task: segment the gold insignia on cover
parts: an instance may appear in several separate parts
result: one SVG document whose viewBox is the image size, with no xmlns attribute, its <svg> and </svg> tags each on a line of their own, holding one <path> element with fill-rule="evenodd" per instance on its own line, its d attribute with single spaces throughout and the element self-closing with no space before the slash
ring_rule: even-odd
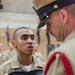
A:
<svg viewBox="0 0 75 75">
<path fill-rule="evenodd" d="M 56 5 L 55 3 L 54 8 L 57 9 L 58 7 L 57 3 Z"/>
</svg>

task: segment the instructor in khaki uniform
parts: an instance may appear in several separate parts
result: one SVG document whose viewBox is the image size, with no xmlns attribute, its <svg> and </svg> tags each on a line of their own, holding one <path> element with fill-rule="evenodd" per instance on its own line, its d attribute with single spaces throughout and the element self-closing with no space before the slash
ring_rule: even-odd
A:
<svg viewBox="0 0 75 75">
<path fill-rule="evenodd" d="M 68 74 L 71 75 L 75 75 L 75 0 L 34 0 L 32 1 L 33 3 L 33 7 L 36 12 L 37 13 L 39 17 L 41 22 L 45 24 L 46 24 L 47 29 L 46 30 L 47 32 L 51 32 L 49 33 L 51 34 L 55 37 L 57 41 L 60 41 L 64 43 L 58 48 L 51 52 L 49 58 L 56 52 L 60 52 L 66 55 L 67 58 L 69 63 L 71 64 L 68 66 L 66 67 L 69 67 L 72 71 L 72 72 Z M 45 65 L 50 67 L 46 67 L 44 71 L 44 75 L 67 75 L 64 67 L 60 57 L 60 54 L 56 54 L 54 61 L 49 65 L 47 65 L 49 64 Z M 70 66 L 72 67 L 70 68 L 69 66 Z M 49 63 L 48 61 L 47 63 Z"/>
<path fill-rule="evenodd" d="M 17 29 L 16 30 L 13 35 L 13 39 L 14 41 L 12 43 L 16 49 L 17 53 L 17 55 L 16 55 L 12 58 L 0 66 L 0 75 L 9 75 L 7 74 L 12 72 L 19 71 L 26 71 L 27 72 L 33 70 L 39 70 L 37 69 L 42 70 L 43 70 L 44 65 L 45 63 L 41 60 L 40 60 L 34 56 L 33 57 L 34 50 L 35 52 L 34 46 L 35 48 L 35 36 L 31 29 L 25 27 L 21 27 Z"/>
</svg>

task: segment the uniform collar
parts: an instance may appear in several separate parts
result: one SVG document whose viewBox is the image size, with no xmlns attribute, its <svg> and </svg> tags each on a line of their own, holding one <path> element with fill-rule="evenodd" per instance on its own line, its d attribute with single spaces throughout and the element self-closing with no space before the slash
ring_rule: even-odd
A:
<svg viewBox="0 0 75 75">
<path fill-rule="evenodd" d="M 44 63 L 43 61 L 38 59 L 33 55 L 33 65 L 34 63 L 36 67 L 42 67 L 43 69 L 43 64 L 42 66 L 41 62 Z"/>
<path fill-rule="evenodd" d="M 11 67 L 12 69 L 17 68 L 21 68 L 21 65 L 19 60 L 16 54 L 12 59 L 13 61 L 11 63 Z"/>
<path fill-rule="evenodd" d="M 16 54 L 12 59 L 14 60 L 11 62 L 11 68 L 14 69 L 19 69 L 23 67 L 18 58 Z M 40 61 L 42 61 L 35 58 L 37 57 L 33 56 L 33 58 L 32 69 L 43 68 L 42 62 L 41 64 Z"/>
<path fill-rule="evenodd" d="M 64 41 L 64 43 L 65 43 L 73 38 L 75 38 L 75 30 L 71 32 Z"/>
</svg>

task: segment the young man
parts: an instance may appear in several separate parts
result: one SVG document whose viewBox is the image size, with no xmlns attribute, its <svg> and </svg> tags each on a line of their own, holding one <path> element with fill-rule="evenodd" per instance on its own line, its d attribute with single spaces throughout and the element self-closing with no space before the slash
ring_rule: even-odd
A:
<svg viewBox="0 0 75 75">
<path fill-rule="evenodd" d="M 3 74 L 9 75 L 7 74 L 13 72 L 18 71 L 23 71 L 27 72 L 33 70 L 38 70 L 36 69 L 43 70 L 44 64 L 46 64 L 42 61 L 38 59 L 34 56 L 33 55 L 33 54 L 35 50 L 34 47 L 35 49 L 35 36 L 31 29 L 25 27 L 21 27 L 17 29 L 16 30 L 13 35 L 13 42 L 12 43 L 16 49 L 17 53 L 18 54 L 11 59 L 6 62 L 0 66 L 0 75 L 5 75 Z"/>
<path fill-rule="evenodd" d="M 50 53 L 50 57 L 48 58 L 52 57 L 53 59 L 52 55 L 57 52 L 65 54 L 67 58 L 69 63 L 70 63 L 69 66 L 68 66 L 64 67 L 63 63 L 62 63 L 60 54 L 56 54 L 52 63 L 51 62 L 50 60 L 51 65 L 50 63 L 49 65 L 47 64 L 46 66 L 44 75 L 68 75 L 67 73 L 69 73 L 69 75 L 74 75 L 75 75 L 75 0 L 33 0 L 34 8 L 39 17 L 42 23 L 43 21 L 44 25 L 45 23 L 47 28 L 46 30 L 47 32 L 51 32 L 49 33 L 51 34 L 55 37 L 57 41 L 59 41 L 63 42 L 63 45 L 62 45 L 58 48 Z M 65 69 L 67 67 L 70 69 L 70 72 Z M 48 63 L 50 62 L 46 62 Z"/>
</svg>

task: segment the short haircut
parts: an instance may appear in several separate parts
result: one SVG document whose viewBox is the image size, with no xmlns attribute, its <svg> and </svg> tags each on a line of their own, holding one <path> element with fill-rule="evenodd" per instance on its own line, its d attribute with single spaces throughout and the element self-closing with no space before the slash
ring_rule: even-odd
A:
<svg viewBox="0 0 75 75">
<path fill-rule="evenodd" d="M 17 32 L 21 29 L 31 29 L 27 27 L 20 27 L 16 29 L 13 34 L 13 40 L 16 40 L 16 36 L 15 38 Z"/>
</svg>

